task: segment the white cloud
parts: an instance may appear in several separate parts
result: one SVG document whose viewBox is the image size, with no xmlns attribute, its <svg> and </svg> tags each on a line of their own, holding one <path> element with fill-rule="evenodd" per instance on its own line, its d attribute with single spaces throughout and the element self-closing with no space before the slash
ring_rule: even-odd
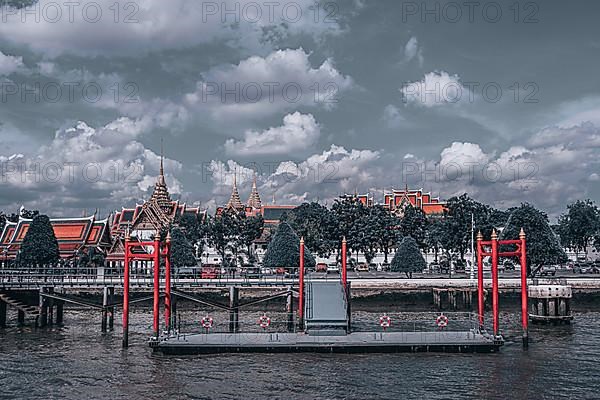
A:
<svg viewBox="0 0 600 400">
<path fill-rule="evenodd" d="M 158 175 L 160 157 L 155 153 L 144 146 L 138 139 L 143 127 L 138 122 L 123 117 L 100 128 L 95 128 L 82 121 L 57 131 L 53 140 L 29 156 L 11 157 L 3 157 L 3 193 L 11 193 L 10 197 L 3 195 L 3 200 L 13 207 L 18 207 L 22 201 L 28 206 L 52 214 L 69 208 L 81 210 L 94 205 L 102 208 L 104 213 L 146 199 Z M 172 194 L 179 194 L 182 190 L 181 184 L 173 175 L 181 172 L 181 163 L 166 158 L 165 165 L 169 189 Z"/>
<path fill-rule="evenodd" d="M 427 73 L 421 81 L 409 82 L 399 89 L 407 103 L 425 107 L 433 107 L 446 105 L 469 101 L 472 95 L 470 91 L 461 84 L 459 75 L 451 75 L 444 71 Z"/>
<path fill-rule="evenodd" d="M 335 67 L 331 59 L 325 60 L 320 66 L 313 68 L 309 59 L 310 54 L 301 48 L 274 51 L 265 57 L 253 56 L 242 61 L 236 65 L 228 65 L 216 67 L 203 74 L 203 80 L 198 82 L 196 91 L 185 96 L 185 104 L 190 108 L 201 110 L 207 109 L 216 120 L 236 118 L 259 118 L 302 106 L 330 109 L 334 107 L 339 99 L 340 93 L 352 87 L 353 83 L 351 77 L 342 75 Z"/>
<path fill-rule="evenodd" d="M 395 106 L 389 103 L 384 109 L 383 115 L 383 119 L 385 123 L 388 128 L 397 128 L 401 126 L 405 121 L 405 119 L 402 115 L 399 109 Z"/>
<path fill-rule="evenodd" d="M 408 62 L 416 58 L 422 67 L 424 60 L 422 53 L 422 49 L 419 45 L 417 38 L 413 36 L 409 39 L 404 48 L 404 61 Z"/>
<path fill-rule="evenodd" d="M 320 129 L 313 116 L 310 114 L 305 115 L 298 112 L 284 116 L 282 126 L 270 128 L 261 132 L 249 130 L 245 132 L 243 141 L 236 141 L 232 139 L 227 140 L 225 144 L 225 149 L 228 154 L 243 156 L 267 154 L 285 154 L 294 151 L 303 150 L 313 145 L 320 136 Z"/>
<path fill-rule="evenodd" d="M 0 76 L 8 75 L 17 71 L 24 68 L 23 60 L 22 57 L 13 56 L 7 55 L 0 51 Z"/>
<path fill-rule="evenodd" d="M 183 48 L 217 41 L 235 48 L 242 48 L 254 51 L 272 47 L 278 39 L 293 34 L 308 34 L 318 40 L 325 34 L 340 34 L 341 27 L 334 21 L 315 18 L 314 4 L 313 0 L 284 0 L 277 2 L 256 2 L 252 0 L 230 0 L 219 2 L 203 2 L 192 0 L 141 0 L 134 2 L 126 0 L 100 0 L 71 3 L 73 7 L 51 0 L 40 0 L 31 8 L 20 10 L 5 10 L 0 28 L 0 36 L 17 44 L 24 44 L 47 57 L 55 57 L 66 53 L 86 56 L 109 55 L 131 56 L 150 51 Z M 226 10 L 234 10 L 229 15 Z"/>
</svg>

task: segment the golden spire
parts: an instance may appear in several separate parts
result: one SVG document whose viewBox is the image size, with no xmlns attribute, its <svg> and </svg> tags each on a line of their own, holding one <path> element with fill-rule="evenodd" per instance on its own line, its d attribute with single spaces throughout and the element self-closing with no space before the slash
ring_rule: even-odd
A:
<svg viewBox="0 0 600 400">
<path fill-rule="evenodd" d="M 226 206 L 227 209 L 243 210 L 244 206 L 241 201 L 237 187 L 237 169 L 235 166 L 234 170 L 234 174 L 232 192 L 229 200 Z"/>
<path fill-rule="evenodd" d="M 257 188 L 256 171 L 254 171 L 252 189 L 249 197 L 247 202 L 247 206 L 256 209 L 260 209 L 262 205 L 262 202 L 259 194 Z"/>
<path fill-rule="evenodd" d="M 164 174 L 164 164 L 163 143 L 163 139 L 161 138 L 160 165 L 159 172 L 159 176 L 152 195 L 150 200 L 154 200 L 165 212 L 170 212 L 171 207 L 172 203 L 166 182 Z"/>
</svg>

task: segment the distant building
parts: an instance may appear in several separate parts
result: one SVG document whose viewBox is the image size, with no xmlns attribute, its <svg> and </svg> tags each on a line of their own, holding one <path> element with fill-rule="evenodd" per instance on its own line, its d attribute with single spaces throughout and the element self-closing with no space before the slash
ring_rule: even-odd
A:
<svg viewBox="0 0 600 400">
<path fill-rule="evenodd" d="M 373 195 L 369 193 L 365 194 L 345 194 L 339 197 L 342 199 L 347 198 L 352 198 L 356 199 L 366 206 L 371 207 L 377 204 L 381 204 L 392 212 L 398 215 L 402 215 L 405 207 L 409 205 L 415 207 L 419 208 L 428 216 L 438 216 L 444 213 L 446 203 L 442 201 L 437 197 L 433 197 L 430 192 L 423 192 L 423 189 L 410 189 L 406 187 L 402 190 L 393 189 L 390 191 L 384 191 L 383 203 L 378 203 L 374 201 Z"/>
<path fill-rule="evenodd" d="M 96 215 L 79 218 L 69 218 L 51 219 L 50 221 L 59 246 L 60 257 L 64 259 L 73 258 L 81 251 L 93 247 L 105 253 L 111 247 L 111 239 L 108 219 L 96 220 Z M 0 237 L 0 257 L 3 262 L 14 260 L 19 252 L 24 239 L 33 220 L 20 217 L 17 223 L 7 221 Z"/>
</svg>

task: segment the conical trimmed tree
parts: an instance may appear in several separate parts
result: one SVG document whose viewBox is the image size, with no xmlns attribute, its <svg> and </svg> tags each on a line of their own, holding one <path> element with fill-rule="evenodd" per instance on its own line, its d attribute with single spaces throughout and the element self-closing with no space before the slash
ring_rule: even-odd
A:
<svg viewBox="0 0 600 400">
<path fill-rule="evenodd" d="M 277 268 L 281 267 L 290 268 L 298 268 L 300 259 L 299 238 L 288 223 L 282 221 L 279 225 L 269 244 L 263 261 L 263 265 L 268 268 Z M 305 247 L 304 261 L 306 268 L 315 268 L 315 260 L 309 249 Z"/>
<path fill-rule="evenodd" d="M 395 272 L 404 272 L 408 278 L 412 278 L 412 273 L 422 271 L 426 266 L 426 262 L 415 240 L 411 236 L 406 236 L 401 241 L 391 263 L 391 270 Z"/>
<path fill-rule="evenodd" d="M 21 266 L 29 267 L 38 266 L 51 265 L 57 263 L 60 258 L 58 243 L 50 221 L 49 217 L 45 215 L 38 215 L 32 221 L 23 241 L 18 259 Z"/>
</svg>

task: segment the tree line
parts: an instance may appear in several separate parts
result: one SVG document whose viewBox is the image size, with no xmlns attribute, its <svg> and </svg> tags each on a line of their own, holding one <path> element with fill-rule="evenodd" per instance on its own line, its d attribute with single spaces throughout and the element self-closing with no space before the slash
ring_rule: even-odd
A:
<svg viewBox="0 0 600 400">
<path fill-rule="evenodd" d="M 383 252 L 386 263 L 391 252 L 395 253 L 403 239 L 410 238 L 404 247 L 433 252 L 436 258 L 441 254 L 463 259 L 471 246 L 471 225 L 473 220 L 475 232 L 481 231 L 487 241 L 493 229 L 502 228 L 499 239 L 517 239 L 521 228 L 527 233 L 528 269 L 538 268 L 544 264 L 555 264 L 567 261 L 565 247 L 584 254 L 591 245 L 600 250 L 600 211 L 592 200 L 580 200 L 568 205 L 565 213 L 560 216 L 556 225 L 551 226 L 547 214 L 527 203 L 503 211 L 479 202 L 464 194 L 448 200 L 443 215 L 427 216 L 420 208 L 406 205 L 399 216 L 380 205 L 367 207 L 353 197 L 338 198 L 330 208 L 315 202 L 303 204 L 283 215 L 281 220 L 291 228 L 296 238 L 303 237 L 308 251 L 321 257 L 340 256 L 342 238 L 346 238 L 349 255 L 362 253 L 369 264 L 378 252 Z M 240 264 L 244 258 L 252 264 L 257 260 L 252 246 L 261 236 L 268 241 L 270 232 L 266 232 L 262 216 L 247 216 L 243 213 L 224 210 L 220 214 L 203 219 L 188 214 L 178 218 L 171 229 L 173 265 L 191 265 L 206 246 L 211 246 L 218 252 L 226 267 Z M 58 248 L 48 217 L 33 211 L 27 211 L 27 216 L 35 218 L 25 238 L 17 261 L 22 264 L 46 264 L 57 262 L 59 257 Z M 99 255 L 81 254 L 85 263 L 100 263 Z M 8 220 L 16 221 L 18 217 L 0 213 L 0 228 Z"/>
</svg>

